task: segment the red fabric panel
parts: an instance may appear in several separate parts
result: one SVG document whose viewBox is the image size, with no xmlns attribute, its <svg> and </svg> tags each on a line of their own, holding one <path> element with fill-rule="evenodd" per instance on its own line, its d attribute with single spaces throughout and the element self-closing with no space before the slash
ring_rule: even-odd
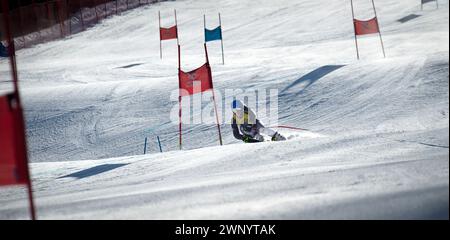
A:
<svg viewBox="0 0 450 240">
<path fill-rule="evenodd" d="M 82 17 L 83 23 L 85 28 L 90 27 L 96 24 L 97 22 L 97 17 L 96 13 L 95 8 L 84 8 L 82 9 L 81 10 Z"/>
<path fill-rule="evenodd" d="M 83 24 L 81 18 L 81 12 L 77 12 L 79 13 L 72 14 L 70 18 L 70 32 L 71 34 L 75 34 L 83 31 Z"/>
<path fill-rule="evenodd" d="M 22 7 L 20 9 L 21 16 L 22 30 L 23 34 L 27 35 L 33 32 L 36 32 L 39 26 L 38 23 L 38 19 L 33 5 L 28 5 L 30 6 Z"/>
<path fill-rule="evenodd" d="M 46 42 L 63 37 L 63 36 L 78 33 L 94 25 L 108 16 L 138 7 L 143 4 L 161 2 L 157 0 L 66 0 L 44 1 L 35 1 L 35 4 L 29 4 L 31 1 L 22 0 L 22 7 L 14 9 L 10 11 L 11 25 L 12 32 L 16 49 L 32 46 L 39 43 Z M 62 20 L 63 24 L 60 24 Z"/>
<path fill-rule="evenodd" d="M 107 14 L 105 4 L 100 4 L 102 5 L 97 5 L 95 8 L 95 10 L 99 20 L 106 18 Z"/>
<path fill-rule="evenodd" d="M 120 12 L 126 11 L 127 9 L 127 0 L 117 0 L 117 10 L 118 14 Z"/>
<path fill-rule="evenodd" d="M 26 46 L 29 46 L 40 43 L 40 38 L 41 40 L 40 33 L 41 32 L 34 32 L 29 34 L 25 36 L 24 35 L 25 41 Z"/>
<path fill-rule="evenodd" d="M 23 48 L 25 48 L 25 38 L 23 37 L 17 37 L 19 38 L 15 38 L 14 41 L 15 49 L 16 51 L 19 50 Z"/>
<path fill-rule="evenodd" d="M 107 2 L 106 5 L 106 15 L 109 16 L 115 14 L 116 10 L 116 6 L 115 2 Z"/>
<path fill-rule="evenodd" d="M 11 94 L 6 96 L 0 96 L 0 186 L 4 185 L 27 184 L 28 180 L 27 162 L 24 131 L 22 110 L 16 106 L 13 94 Z"/>
<path fill-rule="evenodd" d="M 178 38 L 177 31 L 177 26 L 174 26 L 170 28 L 160 28 L 160 31 L 161 41 L 164 40 L 176 39 Z"/>
<path fill-rule="evenodd" d="M 132 9 L 138 7 L 140 5 L 140 1 L 138 0 L 128 0 L 128 9 Z"/>
<path fill-rule="evenodd" d="M 378 21 L 376 17 L 373 17 L 375 18 L 366 21 L 362 21 L 360 20 L 354 19 L 355 29 L 355 34 L 358 35 L 365 35 L 369 34 L 378 33 L 379 31 Z"/>
<path fill-rule="evenodd" d="M 21 20 L 20 11 L 22 10 L 18 9 L 14 9 L 9 12 L 10 21 L 11 29 L 13 37 L 16 37 L 21 36 L 23 31 L 22 26 L 23 25 Z M 0 24 L 2 27 L 3 29 L 3 24 Z M 3 21 L 3 19 L 0 20 L 2 23 Z M 0 12 L 0 16 L 2 15 Z"/>
<path fill-rule="evenodd" d="M 213 88 L 213 86 L 211 74 L 210 67 L 208 63 L 197 69 L 187 73 L 180 70 L 179 74 L 179 78 L 180 96 L 187 96 L 206 91 Z"/>
<path fill-rule="evenodd" d="M 41 42 L 46 42 L 51 41 L 57 39 L 61 37 L 61 32 L 60 25 L 54 25 L 51 27 L 42 29 L 39 34 Z"/>
</svg>

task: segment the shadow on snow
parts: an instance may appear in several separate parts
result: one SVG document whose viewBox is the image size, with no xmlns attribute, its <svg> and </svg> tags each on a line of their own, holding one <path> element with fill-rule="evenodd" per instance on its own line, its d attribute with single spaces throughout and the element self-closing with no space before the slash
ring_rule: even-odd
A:
<svg viewBox="0 0 450 240">
<path fill-rule="evenodd" d="M 104 164 L 102 165 L 101 165 L 90 168 L 73 173 L 65 176 L 59 177 L 60 178 L 67 178 L 71 177 L 79 179 L 90 177 L 96 175 L 103 173 L 128 165 L 129 164 Z"/>
<path fill-rule="evenodd" d="M 346 65 L 327 65 L 320 67 L 298 79 L 285 88 L 279 93 L 282 95 L 289 94 L 293 94 L 297 95 L 300 94 L 306 89 L 320 79 L 334 71 L 339 69 L 345 66 Z"/>
</svg>

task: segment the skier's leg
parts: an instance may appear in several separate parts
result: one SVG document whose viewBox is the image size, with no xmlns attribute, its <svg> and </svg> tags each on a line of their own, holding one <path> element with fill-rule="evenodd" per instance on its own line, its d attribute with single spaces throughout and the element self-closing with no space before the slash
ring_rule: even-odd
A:
<svg viewBox="0 0 450 240">
<path fill-rule="evenodd" d="M 270 128 L 268 128 L 264 127 L 259 129 L 260 133 L 267 135 L 271 137 L 273 137 L 277 132 Z"/>
<path fill-rule="evenodd" d="M 287 139 L 280 134 L 274 130 L 273 129 L 264 127 L 264 126 L 259 120 L 257 125 L 258 127 L 259 133 L 262 133 L 271 137 L 272 139 L 272 141 L 282 141 Z"/>
<path fill-rule="evenodd" d="M 260 134 L 260 130 L 258 126 L 259 125 L 254 125 L 252 128 L 252 135 L 251 133 L 252 138 L 259 142 L 264 142 L 264 137 Z"/>
<path fill-rule="evenodd" d="M 257 126 L 258 132 L 269 136 L 272 137 L 277 133 L 277 132 L 272 129 L 268 128 L 265 127 L 262 122 L 258 120 L 257 122 Z"/>
</svg>

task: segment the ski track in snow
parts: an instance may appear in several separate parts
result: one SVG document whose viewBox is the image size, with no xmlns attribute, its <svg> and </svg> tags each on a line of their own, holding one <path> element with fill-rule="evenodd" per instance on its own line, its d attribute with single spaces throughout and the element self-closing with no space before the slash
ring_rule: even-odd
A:
<svg viewBox="0 0 450 240">
<path fill-rule="evenodd" d="M 387 58 L 383 59 L 377 36 L 360 38 L 361 61 L 356 61 L 350 5 L 337 0 L 299 1 L 282 0 L 274 2 L 265 0 L 246 1 L 228 0 L 222 1 L 186 0 L 160 3 L 131 11 L 109 19 L 85 32 L 17 52 L 20 82 L 25 110 L 31 170 L 39 219 L 381 219 L 448 219 L 449 179 L 449 93 L 449 42 L 448 1 L 441 1 L 439 10 L 428 4 L 422 12 L 417 1 L 378 1 L 377 7 Z M 184 125 L 184 151 L 177 151 L 178 125 L 170 122 L 169 115 L 176 102 L 170 102 L 170 92 L 178 88 L 176 42 L 163 42 L 164 60 L 159 59 L 158 25 L 157 14 L 161 9 L 164 26 L 173 24 L 173 8 L 178 10 L 183 69 L 192 69 L 203 64 L 203 14 L 207 12 L 208 28 L 217 24 L 217 12 L 221 11 L 224 31 L 226 66 L 221 66 L 220 43 L 208 43 L 215 88 L 275 88 L 279 89 L 280 124 L 306 128 L 312 131 L 279 130 L 294 137 L 286 142 L 243 144 L 233 139 L 230 125 L 222 124 L 225 147 L 218 147 L 215 125 Z M 28 219 L 25 190 L 21 188 L 1 188 L 0 193 L 0 219 Z M 357 19 L 372 18 L 371 1 L 356 1 Z M 0 60 L 0 93 L 10 88 L 4 82 L 8 65 Z M 150 138 L 149 155 L 141 155 L 145 136 Z M 161 136 L 164 153 L 160 154 L 155 143 L 156 134 Z M 403 23 L 398 20 L 411 14 L 421 15 Z"/>
</svg>

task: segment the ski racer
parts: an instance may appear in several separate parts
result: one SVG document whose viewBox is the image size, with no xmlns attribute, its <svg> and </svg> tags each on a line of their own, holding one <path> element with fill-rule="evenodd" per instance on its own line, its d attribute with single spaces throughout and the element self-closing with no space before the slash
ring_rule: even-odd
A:
<svg viewBox="0 0 450 240">
<path fill-rule="evenodd" d="M 239 100 L 234 100 L 232 103 L 233 116 L 231 125 L 233 130 L 233 134 L 235 138 L 243 141 L 247 143 L 254 143 L 261 142 L 265 141 L 261 133 L 270 136 L 272 141 L 283 141 L 287 139 L 277 132 L 271 129 L 264 126 L 257 118 L 256 114 L 252 110 L 245 106 L 243 102 Z"/>
</svg>

